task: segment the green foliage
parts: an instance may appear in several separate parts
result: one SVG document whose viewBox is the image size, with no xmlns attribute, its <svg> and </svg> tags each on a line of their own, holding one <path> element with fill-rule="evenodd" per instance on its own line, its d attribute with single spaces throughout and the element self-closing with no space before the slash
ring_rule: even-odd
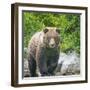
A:
<svg viewBox="0 0 90 90">
<path fill-rule="evenodd" d="M 80 53 L 80 15 L 76 14 L 65 14 L 55 13 L 37 12 L 23 12 L 23 22 L 24 38 L 24 47 L 27 47 L 28 46 L 28 42 L 31 38 L 33 34 L 37 32 L 42 30 L 42 29 L 47 26 L 51 27 L 50 26 L 54 27 L 61 28 L 60 33 L 60 38 L 62 38 L 62 44 L 61 42 L 60 47 L 61 51 L 66 52 L 70 50 L 74 50 L 79 53 Z"/>
</svg>

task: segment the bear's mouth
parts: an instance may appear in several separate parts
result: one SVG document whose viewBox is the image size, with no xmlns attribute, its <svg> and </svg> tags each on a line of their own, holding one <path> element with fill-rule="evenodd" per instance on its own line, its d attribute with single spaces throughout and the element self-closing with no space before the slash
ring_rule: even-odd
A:
<svg viewBox="0 0 90 90">
<path fill-rule="evenodd" d="M 49 45 L 50 48 L 54 48 L 57 47 L 53 44 Z"/>
</svg>

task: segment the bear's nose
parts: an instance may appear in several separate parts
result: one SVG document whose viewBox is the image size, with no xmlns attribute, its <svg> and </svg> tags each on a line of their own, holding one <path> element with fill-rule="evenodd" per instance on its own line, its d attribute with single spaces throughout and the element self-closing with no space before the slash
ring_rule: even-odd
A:
<svg viewBox="0 0 90 90">
<path fill-rule="evenodd" d="M 54 48 L 55 46 L 55 44 L 51 44 L 51 48 Z"/>
<path fill-rule="evenodd" d="M 54 47 L 54 44 L 51 44 L 52 47 Z"/>
<path fill-rule="evenodd" d="M 53 38 L 51 39 L 49 44 L 51 48 L 54 48 L 55 46 L 55 42 Z"/>
</svg>

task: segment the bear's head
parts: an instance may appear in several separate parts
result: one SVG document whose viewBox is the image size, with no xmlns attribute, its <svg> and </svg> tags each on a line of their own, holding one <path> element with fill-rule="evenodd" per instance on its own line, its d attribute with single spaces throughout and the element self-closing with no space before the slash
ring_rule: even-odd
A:
<svg viewBox="0 0 90 90">
<path fill-rule="evenodd" d="M 60 30 L 55 27 L 47 27 L 43 30 L 44 34 L 43 41 L 45 43 L 46 47 L 51 48 L 55 48 L 59 46 L 60 38 Z"/>
</svg>

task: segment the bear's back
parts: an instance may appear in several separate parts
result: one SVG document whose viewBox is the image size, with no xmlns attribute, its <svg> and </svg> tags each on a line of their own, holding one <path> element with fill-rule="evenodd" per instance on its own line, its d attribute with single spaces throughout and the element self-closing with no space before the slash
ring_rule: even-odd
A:
<svg viewBox="0 0 90 90">
<path fill-rule="evenodd" d="M 42 42 L 43 44 L 43 32 L 41 31 L 42 32 L 38 32 L 34 34 L 29 42 L 28 47 L 28 54 L 31 54 L 34 58 L 36 54 L 36 50 L 39 44 L 40 45 Z"/>
</svg>

